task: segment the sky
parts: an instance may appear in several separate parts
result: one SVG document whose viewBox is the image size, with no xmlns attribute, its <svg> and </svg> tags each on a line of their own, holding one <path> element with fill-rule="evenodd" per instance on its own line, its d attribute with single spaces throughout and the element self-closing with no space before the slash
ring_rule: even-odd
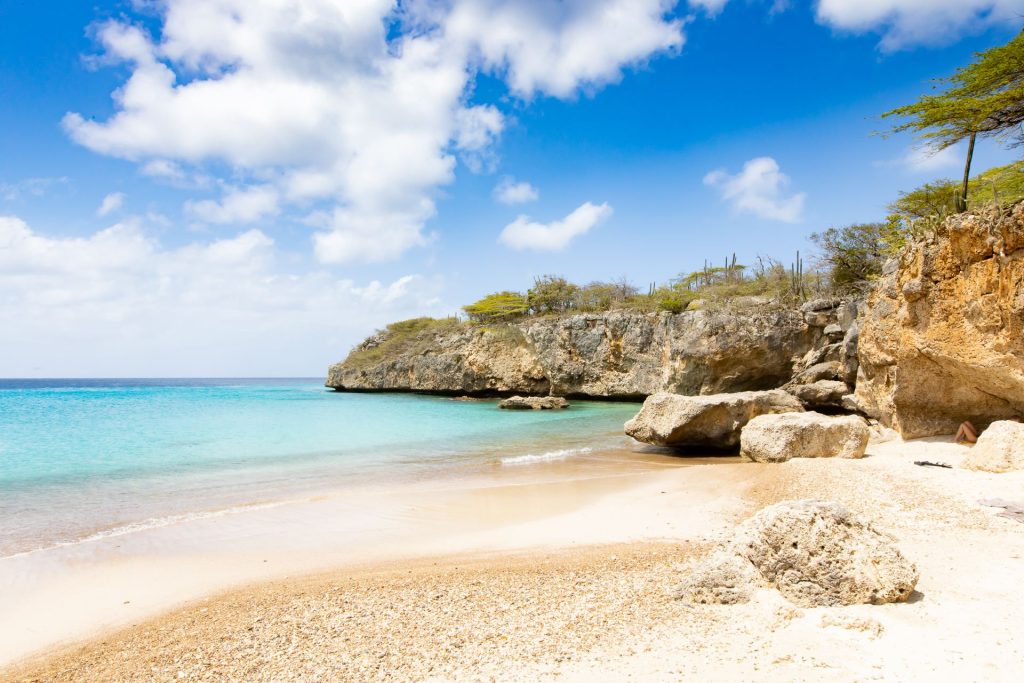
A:
<svg viewBox="0 0 1024 683">
<path fill-rule="evenodd" d="M 494 290 L 524 290 L 541 274 L 559 274 L 581 283 L 624 277 L 645 288 L 736 253 L 741 264 L 763 255 L 789 263 L 798 251 L 813 260 L 812 233 L 834 226 L 882 219 L 888 202 L 921 183 L 962 173 L 962 147 L 931 156 L 907 135 L 883 137 L 880 113 L 914 100 L 981 50 L 1008 41 L 1024 23 L 1024 0 L 96 0 L 91 2 L 0 0 L 0 377 L 321 376 L 362 338 L 391 321 L 424 315 L 444 316 Z M 1019 153 L 985 140 L 974 155 L 977 170 L 1012 161 Z"/>
</svg>

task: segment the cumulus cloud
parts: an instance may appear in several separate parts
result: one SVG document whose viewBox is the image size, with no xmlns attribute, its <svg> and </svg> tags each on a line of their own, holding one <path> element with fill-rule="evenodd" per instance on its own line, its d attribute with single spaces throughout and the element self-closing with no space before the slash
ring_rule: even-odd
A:
<svg viewBox="0 0 1024 683">
<path fill-rule="evenodd" d="M 1024 0 L 818 0 L 816 15 L 818 21 L 839 30 L 855 32 L 878 31 L 882 33 L 881 47 L 885 50 L 896 50 L 919 44 L 938 44 L 952 42 L 964 33 L 977 31 L 994 24 L 1019 26 L 1024 10 Z"/>
<path fill-rule="evenodd" d="M 96 212 L 98 217 L 104 217 L 115 211 L 119 210 L 123 205 L 125 198 L 124 193 L 118 192 L 106 194 Z"/>
<path fill-rule="evenodd" d="M 732 175 L 721 169 L 710 172 L 704 178 L 704 184 L 718 190 L 724 200 L 730 203 L 737 212 L 752 214 L 762 218 L 787 222 L 797 222 L 801 220 L 806 193 L 787 194 L 786 190 L 790 183 L 789 177 L 782 172 L 777 162 L 772 157 L 759 157 L 747 161 L 739 173 Z"/>
<path fill-rule="evenodd" d="M 109 21 L 96 30 L 107 60 L 128 64 L 131 76 L 114 92 L 115 114 L 99 122 L 73 112 L 64 117 L 64 128 L 76 142 L 100 153 L 137 161 L 145 174 L 180 183 L 201 168 L 228 168 L 218 184 L 230 187 L 219 202 L 191 204 L 190 209 L 227 222 L 247 185 L 274 185 L 280 207 L 318 205 L 317 211 L 333 216 L 314 236 L 315 254 L 330 263 L 383 260 L 430 241 L 424 225 L 433 215 L 436 189 L 452 181 L 457 156 L 474 170 L 488 170 L 496 160 L 494 148 L 505 126 L 504 115 L 494 104 L 470 103 L 474 74 L 483 69 L 505 79 L 512 94 L 525 99 L 540 93 L 564 98 L 618 79 L 625 67 L 642 62 L 656 52 L 678 50 L 683 43 L 682 22 L 669 17 L 670 0 L 567 0 L 557 3 L 534 0 L 447 0 L 401 3 L 392 0 L 167 0 L 153 5 L 161 12 L 155 36 L 128 20 Z"/>
<path fill-rule="evenodd" d="M 531 183 L 524 181 L 517 181 L 511 177 L 507 177 L 502 179 L 493 191 L 493 195 L 497 201 L 508 205 L 525 203 L 535 201 L 539 198 L 539 191 Z"/>
<path fill-rule="evenodd" d="M 228 238 L 167 248 L 148 235 L 143 220 L 134 217 L 82 238 L 51 237 L 36 232 L 15 216 L 0 217 L 0 328 L 20 330 L 19 335 L 0 335 L 0 376 L 21 376 L 28 372 L 50 376 L 147 376 L 151 374 L 225 376 L 267 373 L 320 374 L 368 330 L 395 318 L 439 312 L 440 283 L 409 274 L 388 282 L 356 283 L 321 270 L 294 270 L 270 237 L 255 228 Z"/>
<path fill-rule="evenodd" d="M 612 207 L 605 203 L 598 205 L 586 202 L 563 219 L 545 224 L 531 221 L 527 216 L 520 216 L 513 222 L 505 227 L 499 237 L 501 243 L 513 249 L 522 250 L 556 251 L 564 249 L 577 237 L 585 234 L 612 215 Z"/>
<path fill-rule="evenodd" d="M 278 214 L 278 191 L 271 186 L 263 185 L 239 189 L 232 189 L 225 193 L 221 201 L 207 200 L 185 203 L 186 211 L 201 221 L 214 224 L 251 223 Z"/>
</svg>

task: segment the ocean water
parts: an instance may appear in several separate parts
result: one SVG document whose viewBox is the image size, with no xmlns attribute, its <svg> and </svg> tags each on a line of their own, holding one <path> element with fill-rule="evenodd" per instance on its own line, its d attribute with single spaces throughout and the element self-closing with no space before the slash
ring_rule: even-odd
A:
<svg viewBox="0 0 1024 683">
<path fill-rule="evenodd" d="M 215 516 L 333 491 L 349 486 L 449 477 L 489 468 L 528 467 L 625 445 L 621 425 L 639 409 L 636 404 L 577 402 L 568 411 L 500 411 L 494 401 L 467 401 L 412 395 L 335 393 L 316 379 L 228 380 L 0 380 L 0 558 L 155 527 L 201 516 Z"/>
</svg>

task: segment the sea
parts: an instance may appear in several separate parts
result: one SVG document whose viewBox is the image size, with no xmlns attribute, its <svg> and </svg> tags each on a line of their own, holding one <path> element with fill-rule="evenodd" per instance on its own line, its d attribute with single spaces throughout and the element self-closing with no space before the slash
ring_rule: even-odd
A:
<svg viewBox="0 0 1024 683">
<path fill-rule="evenodd" d="M 565 411 L 503 411 L 494 400 L 468 400 L 407 394 L 340 393 L 325 388 L 320 378 L 296 379 L 42 379 L 0 380 L 0 559 L 130 534 L 209 517 L 230 515 L 360 485 L 378 486 L 459 476 L 498 469 L 536 467 L 626 446 L 621 425 L 639 409 L 635 403 L 576 402 Z"/>
</svg>

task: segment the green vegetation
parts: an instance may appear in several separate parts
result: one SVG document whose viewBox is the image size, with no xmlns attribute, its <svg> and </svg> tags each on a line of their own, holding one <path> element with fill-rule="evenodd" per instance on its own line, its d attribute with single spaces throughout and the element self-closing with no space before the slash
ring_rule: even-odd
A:
<svg viewBox="0 0 1024 683">
<path fill-rule="evenodd" d="M 1016 136 L 1018 143 L 1023 141 L 1020 127 L 1024 120 L 1024 31 L 1004 46 L 995 47 L 977 55 L 974 62 L 957 70 L 952 76 L 939 80 L 935 86 L 946 88 L 937 94 L 923 96 L 916 102 L 885 113 L 882 117 L 899 117 L 905 120 L 892 128 L 890 132 L 913 131 L 934 151 L 945 149 L 965 139 L 969 141 L 962 183 L 954 192 L 954 204 L 957 212 L 967 211 L 970 171 L 976 138 Z"/>
<path fill-rule="evenodd" d="M 400 355 L 420 353 L 433 347 L 433 339 L 437 333 L 452 330 L 461 324 L 459 320 L 454 318 L 436 319 L 428 317 L 422 317 L 393 323 L 357 346 L 349 355 L 345 362 L 352 367 L 366 367 Z"/>
<path fill-rule="evenodd" d="M 529 311 L 527 296 L 517 292 L 503 291 L 488 295 L 476 302 L 463 307 L 463 310 L 472 322 L 489 324 L 496 323 L 509 322 L 526 315 Z"/>
</svg>

